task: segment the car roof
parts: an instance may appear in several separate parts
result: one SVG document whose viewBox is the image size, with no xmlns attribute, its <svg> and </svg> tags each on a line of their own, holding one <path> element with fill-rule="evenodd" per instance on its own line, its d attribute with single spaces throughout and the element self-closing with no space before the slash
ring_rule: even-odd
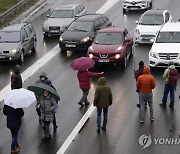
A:
<svg viewBox="0 0 180 154">
<path fill-rule="evenodd" d="M 102 14 L 87 14 L 85 15 L 81 16 L 75 20 L 79 21 L 94 21 L 97 17 L 102 16 L 104 15 Z"/>
<path fill-rule="evenodd" d="M 165 33 L 165 31 L 169 32 L 173 31 L 171 32 L 180 32 L 180 22 L 167 22 L 169 23 L 165 23 L 161 29 L 160 31 L 163 32 L 164 31 Z"/>
<path fill-rule="evenodd" d="M 22 27 L 25 27 L 23 26 L 28 25 L 28 23 L 18 23 L 10 25 L 9 25 L 6 27 L 5 27 L 2 29 L 0 31 L 20 31 Z"/>
<path fill-rule="evenodd" d="M 165 10 L 158 9 L 154 10 L 149 10 L 144 13 L 144 15 L 162 15 L 164 11 L 167 11 Z"/>
<path fill-rule="evenodd" d="M 101 33 L 105 32 L 109 32 L 122 33 L 125 29 L 126 28 L 118 27 L 111 26 L 111 27 L 104 28 L 99 30 L 98 33 L 100 33 L 103 32 Z"/>
<path fill-rule="evenodd" d="M 63 4 L 65 5 L 61 5 L 54 8 L 53 10 L 73 10 L 78 6 L 81 4 Z"/>
</svg>

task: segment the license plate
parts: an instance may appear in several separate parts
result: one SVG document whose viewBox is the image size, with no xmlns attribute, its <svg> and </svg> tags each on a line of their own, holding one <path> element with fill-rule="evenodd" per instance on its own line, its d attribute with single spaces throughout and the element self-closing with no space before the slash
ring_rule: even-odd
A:
<svg viewBox="0 0 180 154">
<path fill-rule="evenodd" d="M 109 62 L 109 59 L 99 59 L 98 62 Z"/>
<path fill-rule="evenodd" d="M 66 44 L 66 47 L 76 47 L 76 45 L 74 44 Z"/>
<path fill-rule="evenodd" d="M 59 30 L 50 30 L 51 33 L 59 33 Z"/>
</svg>

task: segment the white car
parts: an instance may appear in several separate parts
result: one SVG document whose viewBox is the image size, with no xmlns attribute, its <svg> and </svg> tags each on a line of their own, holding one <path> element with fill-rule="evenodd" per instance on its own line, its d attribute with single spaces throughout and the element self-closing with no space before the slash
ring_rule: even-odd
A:
<svg viewBox="0 0 180 154">
<path fill-rule="evenodd" d="M 152 6 L 152 0 L 123 0 L 122 4 L 123 8 L 123 13 L 125 13 L 129 10 L 147 10 L 151 8 Z"/>
<path fill-rule="evenodd" d="M 149 65 L 151 68 L 158 67 L 167 67 L 169 62 L 172 61 L 173 61 L 176 67 L 180 67 L 180 22 L 171 22 L 164 24 L 164 26 L 159 31 L 155 41 L 153 44 L 151 49 L 149 53 Z"/>
<path fill-rule="evenodd" d="M 65 28 L 63 28 L 69 26 L 70 23 L 75 20 L 75 18 L 79 17 L 86 14 L 87 12 L 87 10 L 83 5 L 79 4 L 65 4 L 67 5 L 62 5 L 58 6 L 51 10 L 51 11 L 50 15 L 47 15 L 48 19 L 43 23 L 42 31 L 44 36 L 48 36 L 61 35 L 61 34 Z"/>
<path fill-rule="evenodd" d="M 169 11 L 167 10 L 148 10 L 142 15 L 139 21 L 136 21 L 137 27 L 136 25 L 135 32 L 135 44 L 151 44 L 153 43 L 155 38 L 157 34 L 157 33 L 164 23 L 166 23 L 172 21 L 172 17 Z"/>
</svg>

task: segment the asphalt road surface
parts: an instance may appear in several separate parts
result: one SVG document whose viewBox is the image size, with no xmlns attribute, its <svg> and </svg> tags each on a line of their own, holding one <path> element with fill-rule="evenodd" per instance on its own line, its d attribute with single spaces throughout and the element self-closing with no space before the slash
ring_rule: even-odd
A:
<svg viewBox="0 0 180 154">
<path fill-rule="evenodd" d="M 162 77 L 164 69 L 159 69 L 152 72 L 157 82 L 157 86 L 154 91 L 154 113 L 155 121 L 150 123 L 149 111 L 147 108 L 145 121 L 143 125 L 139 123 L 139 110 L 136 106 L 138 99 L 135 86 L 135 81 L 133 75 L 133 68 L 137 68 L 139 60 L 143 60 L 148 66 L 148 53 L 151 47 L 150 45 L 144 45 L 140 46 L 135 46 L 134 57 L 129 60 L 126 70 L 121 70 L 118 66 L 106 65 L 100 69 L 106 73 L 104 75 L 107 79 L 107 84 L 111 87 L 113 95 L 113 103 L 109 110 L 109 115 L 107 131 L 96 134 L 96 110 L 90 115 L 89 119 L 81 130 L 76 136 L 74 140 L 68 147 L 65 153 L 70 154 L 142 154 L 140 153 L 153 154 L 179 154 L 180 149 L 179 145 L 171 144 L 164 144 L 163 139 L 170 138 L 179 139 L 180 129 L 179 119 L 180 115 L 179 95 L 179 85 L 177 86 L 175 108 L 172 112 L 169 108 L 163 109 L 158 106 L 161 102 L 164 85 Z M 48 76 L 57 90 L 61 97 L 57 119 L 58 129 L 55 133 L 51 128 L 52 138 L 50 142 L 46 142 L 42 141 L 43 131 L 38 121 L 38 117 L 35 111 L 35 104 L 25 110 L 25 115 L 22 120 L 22 125 L 19 136 L 19 142 L 21 146 L 21 154 L 55 154 L 63 144 L 88 109 L 89 107 L 81 109 L 79 107 L 78 102 L 82 94 L 78 86 L 78 81 L 76 75 L 77 72 L 71 69 L 70 65 L 75 58 L 85 55 L 87 53 L 74 53 L 71 57 L 67 57 L 65 54 L 61 54 L 60 49 L 56 46 L 58 42 L 58 37 L 54 37 L 44 40 L 41 28 L 44 20 L 45 20 L 50 8 L 58 4 L 75 3 L 83 3 L 87 8 L 89 13 L 96 12 L 105 4 L 106 0 L 65 0 L 67 1 L 50 0 L 48 4 L 27 20 L 33 24 L 37 33 L 38 43 L 37 52 L 27 56 L 22 67 L 24 81 L 23 86 L 25 88 L 29 85 L 33 84 L 38 78 L 39 74 L 43 71 L 47 72 Z M 103 10 L 106 15 L 111 19 L 113 25 L 118 26 L 126 27 L 130 34 L 134 35 L 135 21 L 138 20 L 143 12 L 130 12 L 125 15 L 122 14 L 122 0 L 118 0 L 112 7 Z M 6 154 L 10 153 L 10 149 L 11 137 L 10 132 L 6 127 L 6 118 L 1 111 L 0 114 L 0 154 Z M 153 0 L 153 9 L 168 9 L 171 13 L 174 21 L 178 21 L 179 17 L 179 8 L 180 10 L 179 0 L 164 0 L 163 2 L 158 0 Z M 10 80 L 10 75 L 15 63 L 0 63 L 0 87 L 2 91 L 5 86 L 9 84 Z M 152 145 L 143 150 L 140 146 L 138 142 L 140 136 L 149 133 L 152 137 Z M 97 83 L 97 78 L 93 78 L 91 84 L 91 89 L 88 97 L 91 104 Z M 53 52 L 55 56 L 44 58 L 46 62 L 40 61 L 42 57 Z M 33 73 L 26 80 L 26 73 Z M 155 139 L 162 139 L 156 144 Z M 38 70 L 35 72 L 32 65 Z M 112 3 L 117 0 L 111 0 Z M 30 69 L 24 73 L 30 66 Z"/>
</svg>

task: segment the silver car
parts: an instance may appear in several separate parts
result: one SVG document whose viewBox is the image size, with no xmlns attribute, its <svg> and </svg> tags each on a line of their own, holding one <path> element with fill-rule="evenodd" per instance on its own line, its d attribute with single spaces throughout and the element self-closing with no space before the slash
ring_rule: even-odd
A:
<svg viewBox="0 0 180 154">
<path fill-rule="evenodd" d="M 123 13 L 125 13 L 129 10 L 147 10 L 151 8 L 152 6 L 152 0 L 123 0 L 123 5 L 122 3 L 123 7 Z"/>
<path fill-rule="evenodd" d="M 87 10 L 83 5 L 79 4 L 65 4 L 67 5 L 62 5 L 55 8 L 51 11 L 50 15 L 47 15 L 48 19 L 44 22 L 42 29 L 43 30 L 43 34 L 45 37 L 48 36 L 61 35 L 61 34 L 63 31 L 64 27 L 70 26 L 69 25 L 74 19 L 78 17 L 86 14 L 87 12 Z"/>
<path fill-rule="evenodd" d="M 34 52 L 35 51 L 36 51 L 37 40 L 35 31 L 31 24 L 27 23 L 19 23 L 17 24 L 13 24 L 6 27 L 1 30 L 0 31 L 0 61 L 17 61 L 24 62 L 24 57 L 30 50 Z"/>
</svg>

